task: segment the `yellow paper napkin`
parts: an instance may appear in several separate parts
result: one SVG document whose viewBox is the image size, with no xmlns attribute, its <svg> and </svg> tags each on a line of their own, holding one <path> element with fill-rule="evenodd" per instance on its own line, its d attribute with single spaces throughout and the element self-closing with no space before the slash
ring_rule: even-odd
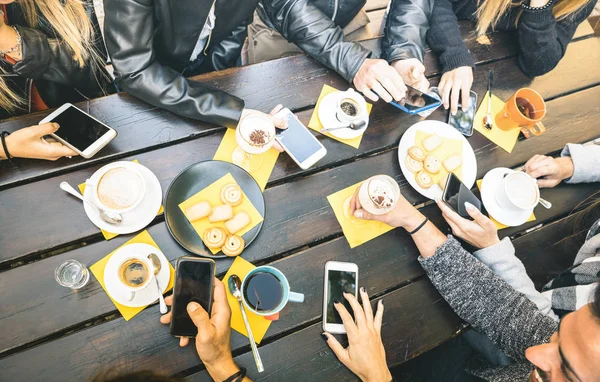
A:
<svg viewBox="0 0 600 382">
<path fill-rule="evenodd" d="M 393 227 L 383 223 L 375 221 L 369 221 L 357 219 L 352 216 L 350 221 L 344 212 L 349 206 L 347 199 L 353 195 L 362 183 L 360 182 L 328 196 L 327 198 L 334 211 L 336 217 L 342 228 L 344 234 L 351 248 L 356 247 L 385 233 L 393 229 Z"/>
<path fill-rule="evenodd" d="M 263 160 L 262 164 L 259 169 L 250 173 L 257 182 L 262 191 L 264 190 L 280 153 L 272 147 L 270 150 L 263 154 L 257 155 L 253 155 L 253 160 Z M 238 145 L 236 139 L 236 131 L 228 128 L 213 158 L 215 160 L 219 160 L 232 163 L 232 154 Z"/>
<path fill-rule="evenodd" d="M 232 312 L 231 319 L 231 327 L 238 332 L 247 337 L 248 336 L 240 308 L 238 300 L 232 296 L 227 287 L 229 277 L 234 274 L 238 275 L 242 281 L 251 270 L 255 268 L 254 265 L 240 257 L 237 257 L 224 277 L 222 282 L 226 285 L 228 302 Z M 260 344 L 272 321 L 271 321 L 248 310 L 246 310 L 247 317 L 256 343 Z"/>
<path fill-rule="evenodd" d="M 178 205 L 184 214 L 187 208 L 202 201 L 208 201 L 214 207 L 223 204 L 220 199 L 220 192 L 223 186 L 230 183 L 237 183 L 232 175 L 229 173 L 213 183 L 197 193 L 185 201 Z M 251 223 L 236 234 L 242 236 L 264 220 L 262 215 L 256 209 L 244 192 L 243 201 L 240 205 L 233 207 L 233 215 L 241 211 L 245 211 L 250 217 Z M 210 223 L 207 217 L 194 222 L 190 222 L 201 239 L 205 230 L 212 227 L 219 227 L 224 228 L 224 222 Z M 215 249 L 209 248 L 213 254 L 220 252 L 220 249 Z"/>
<path fill-rule="evenodd" d="M 436 156 L 441 162 L 452 155 L 457 154 L 462 158 L 463 141 L 460 140 L 442 137 L 442 144 L 431 152 L 427 152 L 423 147 L 422 143 L 424 139 L 432 134 L 420 130 L 416 130 L 415 145 L 419 147 L 428 154 Z M 443 166 L 438 174 L 430 174 L 434 184 L 437 184 L 439 180 L 447 175 L 448 173 Z M 462 179 L 462 165 L 453 171 L 459 179 Z"/>
<path fill-rule="evenodd" d="M 494 125 L 492 130 L 488 130 L 483 127 L 483 120 L 487 113 L 487 108 L 489 96 L 489 92 L 486 95 L 481 103 L 479 108 L 476 113 L 474 119 L 474 129 L 499 146 L 509 153 L 511 153 L 517 141 L 520 130 L 516 123 L 504 118 L 502 120 L 503 129 L 498 126 L 498 120 L 497 116 L 501 113 L 504 107 L 505 103 L 494 95 L 492 96 L 491 115 L 494 119 Z"/>
<path fill-rule="evenodd" d="M 315 107 L 313 113 L 309 122 L 308 127 L 318 132 L 323 128 L 318 116 L 318 110 L 322 99 L 327 95 L 334 92 L 339 91 L 339 90 L 327 85 L 324 85 Z M 334 136 L 327 132 L 323 133 L 323 134 L 331 138 L 346 144 L 355 148 L 359 148 L 363 135 L 362 133 L 359 137 L 351 139 L 342 139 Z M 372 107 L 371 103 L 367 103 L 367 112 L 370 114 Z"/>
<path fill-rule="evenodd" d="M 101 229 L 101 232 L 105 240 L 110 240 L 115 237 L 119 236 L 119 234 L 109 232 Z M 78 185 L 78 189 L 79 189 L 82 195 L 84 195 L 84 193 L 86 186 L 85 182 L 83 183 Z M 164 209 L 162 205 L 161 205 L 157 213 L 157 216 L 163 213 Z M 132 161 L 139 164 L 138 160 L 134 160 Z"/>
<path fill-rule="evenodd" d="M 489 216 L 490 220 L 495 224 L 497 229 L 499 230 L 504 229 L 510 227 L 505 225 L 504 225 L 496 221 L 493 217 Z M 535 214 L 533 212 L 531 216 L 527 221 L 528 222 L 530 222 L 536 220 Z M 481 191 L 481 189 L 482 179 L 476 181 L 477 186 L 480 191 Z"/>
<path fill-rule="evenodd" d="M 106 264 L 112 255 L 120 248 L 129 244 L 140 243 L 148 244 L 159 249 L 159 248 L 148 232 L 145 230 L 91 266 L 90 269 L 92 273 L 96 278 L 115 306 L 119 311 L 125 320 L 128 321 L 144 309 L 145 307 L 128 307 L 115 302 L 106 289 L 104 281 L 104 273 Z M 173 287 L 175 275 L 175 270 L 169 263 L 170 275 L 170 280 L 165 292 L 170 291 Z"/>
</svg>

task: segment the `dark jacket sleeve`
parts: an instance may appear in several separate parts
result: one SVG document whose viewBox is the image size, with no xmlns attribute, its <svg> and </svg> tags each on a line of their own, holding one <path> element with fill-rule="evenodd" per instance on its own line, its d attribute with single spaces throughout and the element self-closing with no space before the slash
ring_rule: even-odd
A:
<svg viewBox="0 0 600 382">
<path fill-rule="evenodd" d="M 567 18 L 557 21 L 552 12 L 552 7 L 541 9 L 523 9 L 519 22 L 518 29 L 519 50 L 518 65 L 525 74 L 531 77 L 542 75 L 553 69 L 563 57 L 567 47 L 580 23 L 586 20 L 594 8 L 597 1 L 589 1 L 586 6 Z"/>
<path fill-rule="evenodd" d="M 155 28 L 153 18 L 153 5 L 151 0 L 104 0 L 105 18 L 105 41 L 115 70 L 116 82 L 121 89 L 155 106 L 163 108 L 182 116 L 232 128 L 236 127 L 244 105 L 243 100 L 227 93 L 190 80 L 171 68 L 161 65 L 156 59 L 153 47 L 153 37 Z"/>
<path fill-rule="evenodd" d="M 262 0 L 262 5 L 270 23 L 289 41 L 297 45 L 309 55 L 321 63 L 336 71 L 349 82 L 353 81 L 354 77 L 365 60 L 371 56 L 371 52 L 357 43 L 344 41 L 343 31 L 318 8 L 307 0 Z"/>
<path fill-rule="evenodd" d="M 434 4 L 427 39 L 432 51 L 438 54 L 443 73 L 464 66 L 475 66 L 474 60 L 462 39 L 457 18 L 453 10 L 450 0 L 433 0 Z"/>
<path fill-rule="evenodd" d="M 499 346 L 513 360 L 525 361 L 525 351 L 528 347 L 548 342 L 551 336 L 557 329 L 557 322 L 540 312 L 528 298 L 515 290 L 477 259 L 465 250 L 461 246 L 454 238 L 450 237 L 436 252 L 434 256 L 426 259 L 418 259 L 434 285 L 452 308 L 460 317 Z"/>
<path fill-rule="evenodd" d="M 392 0 L 390 6 L 385 27 L 385 33 L 382 43 L 384 56 L 390 64 L 394 61 L 412 58 L 416 58 L 423 63 L 424 56 L 424 49 L 426 34 L 429 27 L 429 20 L 432 14 L 434 0 Z"/>
</svg>

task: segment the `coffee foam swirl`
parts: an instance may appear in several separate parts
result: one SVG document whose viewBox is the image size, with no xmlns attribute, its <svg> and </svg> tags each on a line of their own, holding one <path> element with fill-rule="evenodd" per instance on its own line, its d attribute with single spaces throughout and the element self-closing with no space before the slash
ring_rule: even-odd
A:
<svg viewBox="0 0 600 382">
<path fill-rule="evenodd" d="M 97 195 L 100 202 L 105 206 L 111 209 L 120 210 L 126 209 L 134 205 L 141 198 L 143 189 L 143 184 L 139 175 L 135 172 L 123 167 L 119 167 L 108 170 L 100 179 L 97 186 Z"/>
</svg>

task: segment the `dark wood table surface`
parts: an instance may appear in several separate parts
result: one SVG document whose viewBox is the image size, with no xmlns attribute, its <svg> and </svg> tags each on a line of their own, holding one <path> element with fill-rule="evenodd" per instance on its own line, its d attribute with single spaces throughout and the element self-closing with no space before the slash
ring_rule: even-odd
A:
<svg viewBox="0 0 600 382">
<path fill-rule="evenodd" d="M 175 176 L 190 164 L 212 159 L 225 129 L 186 119 L 153 107 L 126 94 L 115 94 L 78 105 L 118 130 L 120 136 L 92 159 L 72 158 L 53 162 L 17 159 L 14 166 L 3 160 L 0 166 L 0 381 L 83 381 L 103 370 L 155 369 L 192 380 L 210 380 L 193 347 L 182 349 L 159 320 L 158 305 L 154 304 L 126 323 L 94 277 L 84 289 L 76 292 L 58 285 L 54 279 L 55 266 L 66 259 L 76 259 L 89 266 L 134 236 L 125 234 L 107 242 L 86 217 L 80 203 L 57 187 L 62 180 L 78 185 L 106 162 L 137 159 L 157 175 L 164 192 Z M 250 378 L 261 380 L 351 380 L 357 379 L 338 361 L 320 337 L 324 263 L 330 260 L 357 262 L 361 275 L 360 283 L 375 300 L 384 298 L 386 308 L 382 333 L 390 367 L 400 364 L 444 342 L 466 329 L 464 323 L 455 315 L 427 279 L 417 261 L 418 252 L 408 234 L 397 229 L 351 250 L 325 196 L 381 172 L 396 178 L 404 195 L 442 229 L 447 229 L 437 209 L 410 187 L 398 168 L 397 144 L 405 130 L 419 120 L 381 102 L 374 104 L 368 129 L 358 150 L 319 135 L 329 154 L 308 171 L 301 171 L 286 154 L 280 156 L 264 194 L 267 207 L 264 226 L 257 239 L 242 256 L 256 265 L 270 264 L 284 271 L 294 289 L 305 294 L 306 303 L 289 305 L 271 327 L 259 349 L 267 371 L 257 375 L 247 339 L 233 331 L 232 348 L 237 363 L 248 368 Z M 535 153 L 557 156 L 566 143 L 585 143 L 600 137 L 600 40 L 587 25 L 581 27 L 558 67 L 548 74 L 532 80 L 519 72 L 513 36 L 505 33 L 489 34 L 491 45 L 480 45 L 474 38 L 469 24 L 462 25 L 464 39 L 477 61 L 473 89 L 483 99 L 489 69 L 494 69 L 496 94 L 505 101 L 515 90 L 528 85 L 543 94 L 549 110 L 544 120 L 547 131 L 543 136 L 519 141 L 510 155 L 477 133 L 468 139 L 478 160 L 478 179 L 493 167 L 519 167 Z M 280 102 L 293 110 L 306 125 L 324 83 L 343 90 L 349 86 L 342 78 L 304 55 L 198 76 L 197 81 L 226 90 L 246 100 L 249 107 L 267 111 Z M 550 210 L 536 208 L 537 221 L 500 231 L 501 236 L 513 236 L 517 252 L 538 286 L 571 264 L 580 235 L 556 243 L 571 225 L 571 216 L 579 216 L 587 198 L 599 190 L 597 184 L 560 186 L 542 193 L 555 206 Z M 168 233 L 162 215 L 146 228 L 171 262 L 187 254 Z M 42 112 L 0 122 L 0 130 L 13 130 L 39 122 L 48 112 Z M 425 62 L 432 85 L 439 81 L 437 58 L 428 51 Z M 217 273 L 222 276 L 231 264 L 231 259 L 217 260 Z M 361 42 L 378 52 L 378 35 Z M 439 109 L 429 119 L 445 121 L 448 115 Z"/>
</svg>

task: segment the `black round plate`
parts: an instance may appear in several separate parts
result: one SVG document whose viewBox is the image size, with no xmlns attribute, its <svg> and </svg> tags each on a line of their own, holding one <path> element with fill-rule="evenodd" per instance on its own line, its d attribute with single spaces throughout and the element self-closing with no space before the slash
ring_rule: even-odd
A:
<svg viewBox="0 0 600 382">
<path fill-rule="evenodd" d="M 178 205 L 227 174 L 230 173 L 257 210 L 264 218 L 265 214 L 265 205 L 262 191 L 252 176 L 244 170 L 237 166 L 227 162 L 211 160 L 197 163 L 182 171 L 173 181 L 167 191 L 164 204 L 166 225 L 169 231 L 176 241 L 188 251 L 201 256 L 213 258 L 221 258 L 228 257 L 220 252 L 215 255 L 203 244 L 201 238 L 191 225 Z M 262 228 L 263 221 L 244 235 L 245 247 L 251 244 Z"/>
</svg>

